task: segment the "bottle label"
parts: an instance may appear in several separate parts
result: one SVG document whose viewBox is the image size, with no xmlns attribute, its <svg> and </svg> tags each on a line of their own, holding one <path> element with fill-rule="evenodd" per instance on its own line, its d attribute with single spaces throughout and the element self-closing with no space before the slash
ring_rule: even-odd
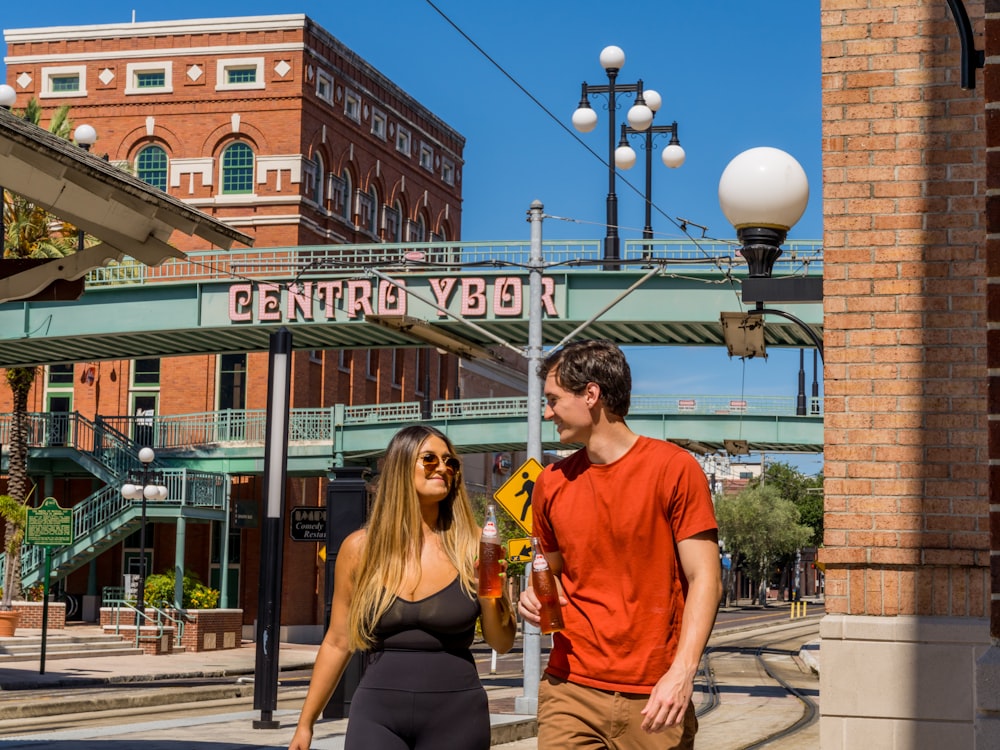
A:
<svg viewBox="0 0 1000 750">
<path fill-rule="evenodd" d="M 539 552 L 540 553 L 536 553 L 533 559 L 532 566 L 533 570 L 540 571 L 547 570 L 549 567 L 546 559 L 543 554 Z"/>
<path fill-rule="evenodd" d="M 483 536 L 498 536 L 498 532 L 496 524 L 492 521 L 487 521 L 483 529 Z"/>
</svg>

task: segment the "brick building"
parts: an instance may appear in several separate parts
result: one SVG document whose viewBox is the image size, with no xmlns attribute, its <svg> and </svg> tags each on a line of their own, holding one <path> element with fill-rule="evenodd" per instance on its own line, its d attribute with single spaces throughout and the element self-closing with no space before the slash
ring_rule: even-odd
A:
<svg viewBox="0 0 1000 750">
<path fill-rule="evenodd" d="M 18 109 L 35 97 L 46 112 L 67 104 L 74 124 L 90 123 L 99 135 L 93 150 L 156 186 L 253 237 L 257 248 L 384 243 L 386 257 L 399 257 L 406 242 L 460 240 L 464 137 L 304 15 L 276 16 L 5 30 L 7 81 L 16 91 Z M 43 368 L 30 397 L 29 411 L 128 416 L 137 442 L 150 416 L 265 408 L 267 388 L 267 354 L 228 353 L 155 359 L 68 363 Z M 293 358 L 292 407 L 387 403 L 457 397 L 464 381 L 466 397 L 480 390 L 515 393 L 522 390 L 503 373 L 484 386 L 478 373 L 465 377 L 457 357 L 428 348 L 298 351 Z M 322 622 L 321 569 L 313 545 L 285 545 L 285 579 L 283 622 L 294 626 Z M 232 601 L 245 609 L 245 622 L 252 622 L 256 609 L 256 529 L 230 530 Z M 69 577 L 66 590 L 96 595 L 95 586 L 118 585 L 137 543 L 134 536 Z M 219 524 L 196 524 L 186 532 L 190 567 L 215 580 L 223 530 Z M 325 476 L 290 480 L 286 498 L 288 507 L 322 503 Z M 170 524 L 152 524 L 152 571 L 159 572 L 174 559 L 175 536 Z M 96 480 L 69 475 L 46 477 L 45 493 L 72 500 L 85 496 Z M 234 476 L 231 494 L 235 501 L 260 500 L 260 476 Z M 210 250 L 204 241 L 175 234 L 176 246 L 185 251 Z M 0 388 L 0 413 L 11 409 L 10 392 Z"/>
<path fill-rule="evenodd" d="M 821 748 L 1000 748 L 1000 667 L 996 650 L 1000 633 L 1000 538 L 996 376 L 998 357 L 997 216 L 994 204 L 1000 177 L 995 156 L 1000 143 L 995 114 L 1000 92 L 995 56 L 1000 52 L 1000 3 L 855 0 L 821 0 L 825 246 L 825 547 L 819 552 L 827 573 L 827 615 L 822 624 Z M 965 8 L 972 20 L 971 49 L 985 47 L 986 66 L 962 88 L 960 26 L 952 12 Z"/>
</svg>

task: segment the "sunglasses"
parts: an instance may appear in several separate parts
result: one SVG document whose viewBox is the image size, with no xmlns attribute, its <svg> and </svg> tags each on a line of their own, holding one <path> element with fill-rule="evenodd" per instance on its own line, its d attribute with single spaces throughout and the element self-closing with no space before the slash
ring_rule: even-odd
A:
<svg viewBox="0 0 1000 750">
<path fill-rule="evenodd" d="M 457 457 L 449 456 L 443 459 L 436 454 L 431 452 L 420 454 L 419 459 L 424 471 L 431 472 L 437 469 L 439 465 L 443 463 L 445 471 L 452 475 L 459 473 L 461 469 L 461 463 Z"/>
</svg>

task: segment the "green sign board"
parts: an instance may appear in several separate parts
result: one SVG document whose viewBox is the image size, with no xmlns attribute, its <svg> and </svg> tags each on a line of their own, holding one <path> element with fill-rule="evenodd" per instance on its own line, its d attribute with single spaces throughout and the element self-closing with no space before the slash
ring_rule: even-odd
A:
<svg viewBox="0 0 1000 750">
<path fill-rule="evenodd" d="M 40 507 L 28 509 L 25 536 L 25 543 L 43 546 L 64 546 L 73 543 L 72 509 L 65 509 L 60 507 L 54 498 L 49 497 L 44 500 Z"/>
</svg>

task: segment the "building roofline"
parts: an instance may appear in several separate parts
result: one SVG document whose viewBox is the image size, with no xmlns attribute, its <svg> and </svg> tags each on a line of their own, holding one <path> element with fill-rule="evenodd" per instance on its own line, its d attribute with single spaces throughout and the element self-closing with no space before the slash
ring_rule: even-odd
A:
<svg viewBox="0 0 1000 750">
<path fill-rule="evenodd" d="M 106 24 L 39 27 L 16 29 L 3 29 L 4 39 L 9 44 L 28 43 L 53 39 L 78 41 L 88 39 L 112 38 L 117 36 L 143 34 L 155 35 L 244 31 L 305 28 L 307 21 L 306 14 L 283 14 L 277 15 L 139 22 L 122 22 Z"/>
</svg>

